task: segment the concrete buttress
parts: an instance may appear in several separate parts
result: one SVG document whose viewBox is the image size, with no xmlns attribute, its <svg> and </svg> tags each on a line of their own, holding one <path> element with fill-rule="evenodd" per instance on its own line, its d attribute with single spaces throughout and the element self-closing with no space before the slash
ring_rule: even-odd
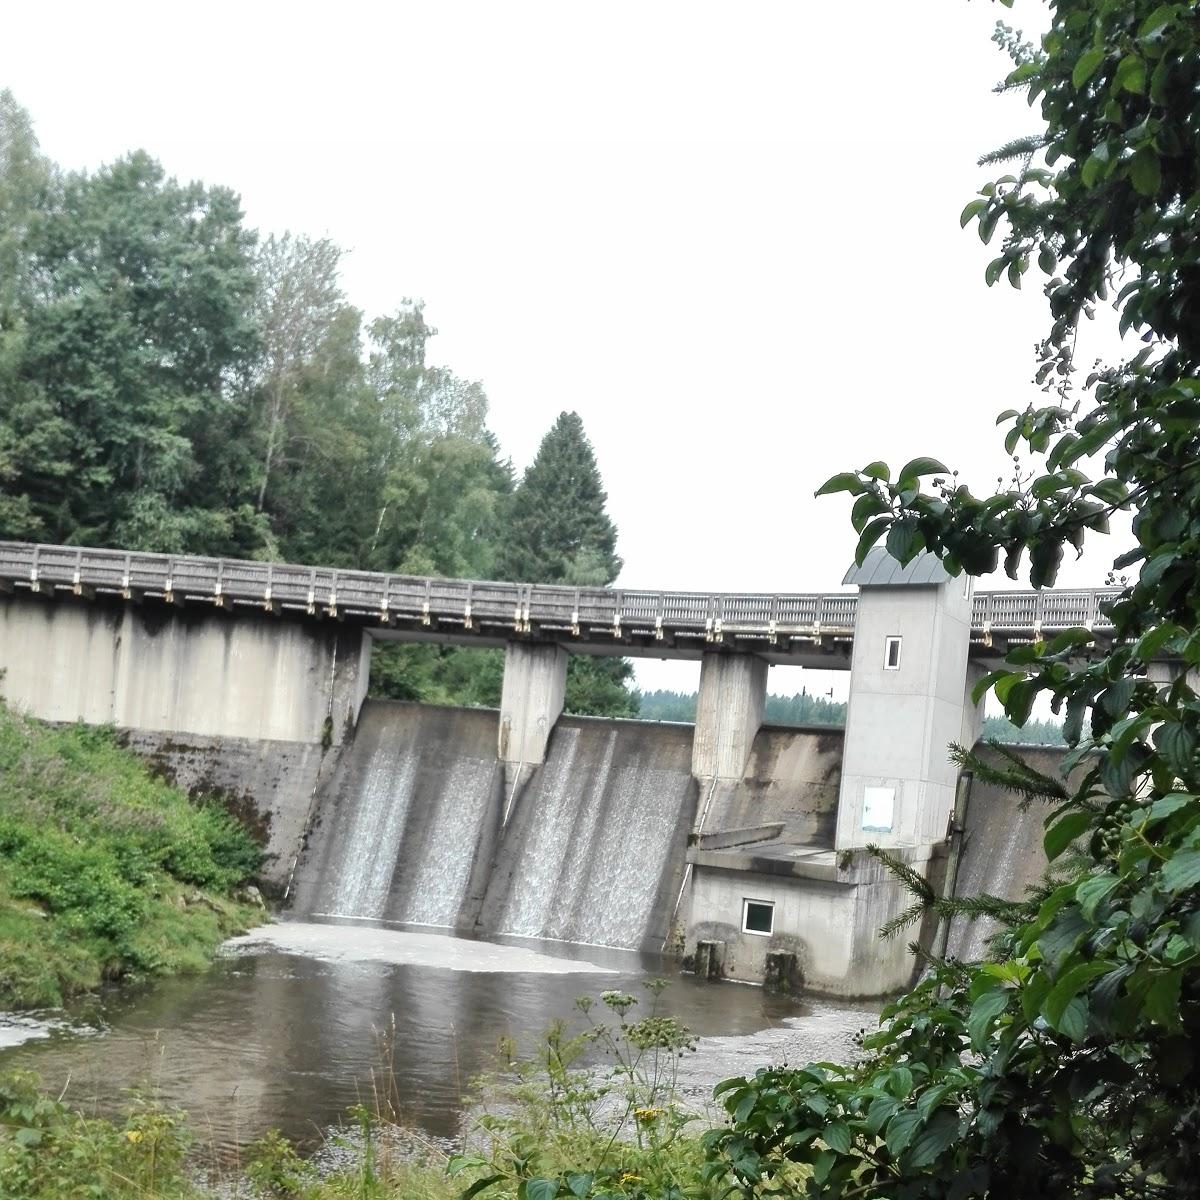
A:
<svg viewBox="0 0 1200 1200">
<path fill-rule="evenodd" d="M 741 781 L 756 736 L 762 724 L 766 698 L 767 662 L 753 655 L 711 652 L 704 655 L 702 662 L 693 747 L 692 773 L 699 779 Z"/>
<path fill-rule="evenodd" d="M 529 769 L 544 763 L 548 741 L 564 706 L 568 655 L 564 649 L 554 644 L 533 644 L 510 642 L 506 648 L 499 723 L 498 756 L 505 768 L 506 795 L 511 796 Z"/>
</svg>

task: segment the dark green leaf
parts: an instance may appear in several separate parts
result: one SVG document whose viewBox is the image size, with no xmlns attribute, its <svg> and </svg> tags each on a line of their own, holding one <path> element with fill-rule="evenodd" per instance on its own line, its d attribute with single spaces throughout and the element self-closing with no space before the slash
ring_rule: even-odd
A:
<svg viewBox="0 0 1200 1200">
<path fill-rule="evenodd" d="M 921 1123 L 920 1114 L 914 1109 L 902 1109 L 894 1115 L 888 1124 L 884 1141 L 893 1157 L 898 1156 L 908 1147 Z"/>
<path fill-rule="evenodd" d="M 902 483 L 908 481 L 916 482 L 921 476 L 932 475 L 949 475 L 949 469 L 938 460 L 930 457 L 919 457 L 911 460 L 902 468 L 897 479 Z"/>
<path fill-rule="evenodd" d="M 1174 893 L 1186 891 L 1200 883 L 1200 850 L 1187 850 L 1178 852 L 1164 864 L 1160 876 L 1163 887 Z"/>
<path fill-rule="evenodd" d="M 980 214 L 988 206 L 988 200 L 985 198 L 978 198 L 968 203 L 965 207 L 960 215 L 960 227 L 965 227 L 969 222 Z"/>
<path fill-rule="evenodd" d="M 1144 20 L 1138 31 L 1138 36 L 1140 40 L 1154 39 L 1177 16 L 1180 8 L 1179 4 L 1167 3 L 1159 6 Z"/>
<path fill-rule="evenodd" d="M 566 1183 L 571 1194 L 583 1200 L 587 1199 L 595 1177 L 591 1172 L 573 1172 L 566 1175 Z"/>
<path fill-rule="evenodd" d="M 935 1113 L 927 1126 L 914 1141 L 908 1159 L 908 1166 L 914 1170 L 927 1166 L 935 1161 L 958 1137 L 959 1129 L 959 1119 L 956 1112 L 948 1108 L 943 1108 Z"/>
<path fill-rule="evenodd" d="M 977 1050 L 982 1048 L 992 1021 L 1006 1009 L 1010 993 L 1007 989 L 999 988 L 993 991 L 986 992 L 974 1001 L 967 1024 L 967 1030 L 973 1047 Z"/>
<path fill-rule="evenodd" d="M 836 1121 L 826 1126 L 821 1135 L 822 1141 L 831 1149 L 840 1154 L 849 1154 L 852 1140 L 849 1128 L 844 1122 Z"/>
<path fill-rule="evenodd" d="M 1171 721 L 1163 724 L 1154 732 L 1153 741 L 1171 769 L 1180 777 L 1188 776 L 1195 768 L 1195 758 L 1197 746 L 1196 733 L 1190 728 L 1176 721 Z"/>
<path fill-rule="evenodd" d="M 1120 884 L 1120 877 L 1107 873 L 1086 877 L 1076 889 L 1076 900 L 1085 919 L 1091 921 L 1095 919 L 1096 910 Z"/>
<path fill-rule="evenodd" d="M 1114 77 L 1114 87 L 1140 95 L 1145 93 L 1147 72 L 1145 61 L 1138 54 L 1128 54 L 1120 62 Z"/>
<path fill-rule="evenodd" d="M 867 1125 L 872 1132 L 878 1133 L 895 1112 L 899 1105 L 899 1101 L 891 1096 L 879 1096 L 872 1100 L 867 1113 Z"/>
<path fill-rule="evenodd" d="M 851 518 L 852 526 L 856 531 L 861 533 L 870 517 L 891 511 L 889 504 L 880 496 L 873 491 L 867 491 L 856 499 L 852 509 Z"/>
<path fill-rule="evenodd" d="M 857 474 L 853 472 L 841 472 L 831 477 L 816 491 L 815 496 L 819 496 L 841 492 L 849 492 L 855 495 L 861 494 L 865 490 L 865 486 Z"/>
<path fill-rule="evenodd" d="M 1037 944 L 1044 958 L 1053 965 L 1057 965 L 1062 958 L 1071 952 L 1090 928 L 1077 907 L 1068 907 L 1059 912 L 1048 928 L 1037 940 Z"/>
<path fill-rule="evenodd" d="M 915 525 L 910 521 L 901 520 L 893 523 L 888 533 L 886 545 L 889 554 L 903 564 L 911 560 L 923 547 L 923 542 Z"/>
<path fill-rule="evenodd" d="M 1084 996 L 1075 996 L 1066 1007 L 1058 1023 L 1058 1031 L 1078 1044 L 1086 1037 L 1089 1012 L 1089 1004 Z"/>
<path fill-rule="evenodd" d="M 1082 54 L 1076 62 L 1072 75 L 1072 83 L 1075 88 L 1081 88 L 1095 72 L 1104 60 L 1105 56 L 1105 51 L 1103 47 L 1093 47 Z"/>
<path fill-rule="evenodd" d="M 477 1195 L 505 1178 L 502 1174 L 495 1174 L 476 1181 L 461 1194 L 460 1200 L 472 1200 Z"/>
<path fill-rule="evenodd" d="M 892 517 L 880 517 L 870 522 L 863 531 L 856 546 L 855 561 L 858 565 L 862 564 L 867 554 L 879 539 L 883 533 L 892 523 Z"/>
<path fill-rule="evenodd" d="M 1157 194 L 1161 188 L 1161 167 L 1158 153 L 1150 146 L 1144 146 L 1135 153 L 1130 170 L 1130 176 L 1135 188 L 1141 195 L 1149 197 Z"/>
<path fill-rule="evenodd" d="M 1143 994 L 1143 1003 L 1146 1014 L 1150 1019 L 1167 1028 L 1174 1028 L 1179 1026 L 1179 1004 L 1182 975 L 1181 970 L 1172 970 L 1158 975 Z"/>
<path fill-rule="evenodd" d="M 1061 1023 L 1069 1005 L 1084 989 L 1089 981 L 1107 973 L 1114 965 L 1106 961 L 1090 961 L 1072 966 L 1057 979 L 1042 1006 L 1042 1011 L 1051 1026 L 1061 1031 Z"/>
</svg>

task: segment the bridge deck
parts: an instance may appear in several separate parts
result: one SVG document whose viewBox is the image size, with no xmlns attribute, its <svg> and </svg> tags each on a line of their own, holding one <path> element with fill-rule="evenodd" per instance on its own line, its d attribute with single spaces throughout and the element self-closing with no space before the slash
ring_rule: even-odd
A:
<svg viewBox="0 0 1200 1200">
<path fill-rule="evenodd" d="M 370 624 L 379 636 L 493 644 L 516 639 L 573 642 L 585 653 L 695 658 L 718 645 L 758 653 L 774 662 L 804 661 L 808 665 L 845 666 L 855 627 L 856 593 L 709 593 L 564 586 L 447 579 L 227 559 L 169 555 L 0 541 L 0 589 L 22 588 L 49 595 L 65 592 L 87 597 L 159 598 L 169 603 L 200 602 L 229 609 L 252 608 L 307 618 L 351 619 Z M 986 647 L 994 638 L 1020 640 L 1078 625 L 1105 632 L 1112 625 L 1099 606 L 1119 593 L 1117 589 L 979 592 L 974 597 L 973 642 Z"/>
</svg>

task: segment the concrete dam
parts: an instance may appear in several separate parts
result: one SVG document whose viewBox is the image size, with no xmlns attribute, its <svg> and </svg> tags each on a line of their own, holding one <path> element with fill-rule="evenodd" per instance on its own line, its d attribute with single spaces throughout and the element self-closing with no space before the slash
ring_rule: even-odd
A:
<svg viewBox="0 0 1200 1200">
<path fill-rule="evenodd" d="M 40 719 L 110 725 L 185 789 L 220 798 L 259 831 L 269 856 L 268 878 L 297 913 L 686 954 L 705 973 L 754 982 L 781 973 L 815 992 L 878 996 L 906 985 L 914 968 L 903 937 L 881 942 L 876 931 L 910 903 L 908 895 L 866 848 L 877 844 L 942 888 L 954 846 L 963 887 L 1012 897 L 1041 872 L 1041 819 L 975 786 L 961 827 L 967 782 L 947 757 L 948 743 L 976 744 L 983 715 L 971 688 L 1012 644 L 1083 624 L 1101 641 L 1112 634 L 1101 604 L 1112 592 L 978 593 L 926 555 L 903 567 L 879 548 L 844 579 L 856 590 L 826 595 L 710 595 L 438 580 L 290 566 L 0 542 L 0 696 Z M 695 726 L 601 720 L 563 715 L 567 659 L 573 653 L 689 658 L 702 664 Z M 371 647 L 377 639 L 503 646 L 506 660 L 499 712 L 367 701 Z M 762 722 L 770 663 L 849 671 L 846 729 L 773 729 Z M 976 953 L 982 932 L 950 929 L 950 952 Z"/>
</svg>

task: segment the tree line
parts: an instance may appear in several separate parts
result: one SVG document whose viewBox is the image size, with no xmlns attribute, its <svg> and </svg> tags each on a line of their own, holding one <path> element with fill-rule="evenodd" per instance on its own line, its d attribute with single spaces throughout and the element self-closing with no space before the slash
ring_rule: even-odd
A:
<svg viewBox="0 0 1200 1200">
<path fill-rule="evenodd" d="M 790 726 L 823 725 L 843 727 L 846 719 L 846 704 L 803 691 L 793 695 L 767 694 L 763 718 L 766 724 Z M 1063 745 L 1063 725 L 1053 720 L 1029 720 L 1020 728 L 1005 716 L 989 715 L 984 720 L 982 738 L 1013 744 L 1040 745 Z M 667 690 L 641 692 L 638 716 L 648 720 L 694 723 L 698 700 L 697 692 L 685 693 Z"/>
<path fill-rule="evenodd" d="M 42 154 L 28 114 L 6 90 L 0 93 L 0 538 L 300 562 L 419 574 L 593 585 L 613 583 L 622 567 L 597 461 L 578 414 L 563 412 L 520 479 L 489 428 L 484 387 L 430 361 L 433 328 L 420 301 L 402 298 L 392 313 L 370 318 L 349 302 L 339 282 L 343 252 L 332 240 L 291 233 L 261 235 L 245 225 L 238 197 L 229 188 L 178 182 L 148 153 L 139 150 L 93 172 L 63 170 Z M 382 646 L 372 672 L 375 690 L 395 698 L 498 704 L 502 670 L 496 654 L 428 646 Z M 628 663 L 572 660 L 567 700 L 570 711 L 634 715 Z"/>
</svg>

